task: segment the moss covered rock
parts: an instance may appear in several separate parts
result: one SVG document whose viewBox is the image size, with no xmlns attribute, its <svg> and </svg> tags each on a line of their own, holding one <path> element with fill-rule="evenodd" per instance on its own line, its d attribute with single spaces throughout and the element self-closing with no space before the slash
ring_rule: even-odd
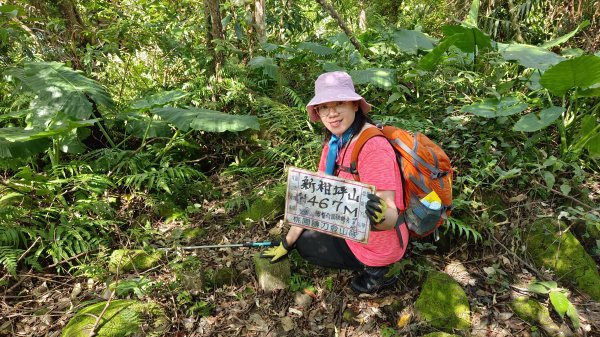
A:
<svg viewBox="0 0 600 337">
<path fill-rule="evenodd" d="M 160 252 L 149 253 L 143 250 L 136 250 L 120 249 L 112 252 L 109 262 L 109 271 L 113 273 L 120 272 L 127 272 L 133 270 L 141 271 L 149 269 L 157 265 L 162 255 Z"/>
<path fill-rule="evenodd" d="M 446 274 L 441 272 L 431 272 L 428 276 L 421 292 L 415 304 L 416 311 L 421 319 L 427 321 L 433 326 L 442 330 L 451 331 L 454 329 L 463 330 L 469 329 L 471 324 L 470 319 L 470 308 L 467 296 L 462 288 L 453 278 Z"/>
<path fill-rule="evenodd" d="M 532 325 L 539 326 L 551 336 L 569 336 L 573 335 L 572 332 L 565 327 L 561 328 L 552 320 L 548 309 L 537 301 L 528 297 L 520 297 L 511 302 L 511 307 L 518 317 Z"/>
<path fill-rule="evenodd" d="M 285 258 L 275 263 L 270 263 L 270 260 L 266 258 L 260 258 L 260 253 L 256 253 L 254 256 L 255 268 L 260 287 L 263 291 L 268 292 L 280 289 L 287 289 L 291 276 L 291 272 L 289 259 Z"/>
<path fill-rule="evenodd" d="M 584 248 L 576 238 L 569 231 L 560 232 L 557 221 L 549 219 L 541 219 L 532 224 L 530 233 L 527 238 L 527 248 L 534 261 L 539 265 L 553 270 L 560 279 L 570 281 L 579 289 L 587 293 L 596 301 L 600 301 L 600 276 L 596 265 L 594 261 L 586 252 Z M 566 228 L 563 224 L 561 228 Z"/>
<path fill-rule="evenodd" d="M 130 336 L 143 333 L 146 336 L 161 336 L 165 334 L 169 327 L 169 321 L 159 305 L 152 303 L 147 303 L 131 300 L 115 300 L 110 302 L 108 308 L 104 311 L 98 324 L 95 329 L 95 336 L 100 337 L 113 337 Z M 89 306 L 79 311 L 68 323 L 63 330 L 61 336 L 64 337 L 86 337 L 90 335 L 90 331 L 96 322 L 96 317 L 100 316 L 107 303 L 103 301 Z"/>
<path fill-rule="evenodd" d="M 266 190 L 265 192 L 252 202 L 249 208 L 238 216 L 238 221 L 244 222 L 249 221 L 258 221 L 262 219 L 271 220 L 276 218 L 284 213 L 285 203 L 286 185 L 280 184 Z"/>
</svg>

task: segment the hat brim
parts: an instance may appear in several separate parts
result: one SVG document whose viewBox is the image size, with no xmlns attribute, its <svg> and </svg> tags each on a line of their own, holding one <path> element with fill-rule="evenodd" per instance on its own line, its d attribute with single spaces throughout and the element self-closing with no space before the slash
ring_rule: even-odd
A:
<svg viewBox="0 0 600 337">
<path fill-rule="evenodd" d="M 306 109 L 312 122 L 320 121 L 320 117 L 314 108 L 317 105 L 329 102 L 342 101 L 359 101 L 362 113 L 366 114 L 371 110 L 371 106 L 361 95 L 356 94 L 354 95 L 338 95 L 334 96 L 324 95 L 317 95 L 307 104 Z"/>
</svg>

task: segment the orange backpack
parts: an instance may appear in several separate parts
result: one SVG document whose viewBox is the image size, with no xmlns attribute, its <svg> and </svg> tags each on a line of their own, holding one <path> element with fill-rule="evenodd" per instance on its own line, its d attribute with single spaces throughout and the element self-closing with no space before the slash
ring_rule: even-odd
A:
<svg viewBox="0 0 600 337">
<path fill-rule="evenodd" d="M 403 191 L 404 209 L 399 209 L 400 216 L 399 220 L 406 222 L 411 236 L 422 238 L 434 232 L 445 220 L 450 215 L 452 207 L 452 181 L 453 171 L 449 158 L 441 148 L 422 133 L 411 133 L 396 127 L 379 125 L 375 128 L 368 128 L 358 138 L 351 155 L 350 170 L 356 181 L 360 181 L 357 170 L 358 155 L 365 143 L 372 137 L 383 136 L 391 143 L 395 151 L 401 173 Z"/>
</svg>

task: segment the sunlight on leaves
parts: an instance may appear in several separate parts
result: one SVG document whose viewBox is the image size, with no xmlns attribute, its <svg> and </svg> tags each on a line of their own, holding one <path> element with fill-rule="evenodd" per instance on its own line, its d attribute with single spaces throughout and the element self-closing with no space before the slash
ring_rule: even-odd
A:
<svg viewBox="0 0 600 337">
<path fill-rule="evenodd" d="M 457 35 L 459 35 L 459 37 L 454 44 L 457 47 L 462 51 L 466 53 L 473 53 L 487 50 L 492 48 L 492 41 L 489 36 L 477 28 L 472 27 L 472 28 L 462 26 L 450 25 L 442 26 L 442 31 L 446 37 Z"/>
<path fill-rule="evenodd" d="M 180 108 L 166 107 L 151 110 L 151 112 L 159 116 L 164 120 L 171 123 L 181 130 L 186 131 L 193 129 L 199 131 L 219 132 L 232 131 L 241 131 L 249 129 L 259 130 L 258 120 L 255 116 L 243 115 L 233 115 L 211 110 L 199 108 L 190 108 L 186 109 Z"/>
<path fill-rule="evenodd" d="M 431 51 L 419 60 L 418 67 L 425 70 L 430 71 L 434 70 L 435 66 L 440 62 L 445 52 L 457 41 L 462 37 L 462 34 L 456 34 L 446 38 L 437 46 Z"/>
<path fill-rule="evenodd" d="M 486 118 L 493 118 L 513 115 L 524 111 L 529 106 L 525 103 L 521 102 L 515 97 L 503 97 L 499 100 L 495 98 L 486 99 L 486 100 L 462 107 L 460 112 L 472 113 L 478 116 Z"/>
<path fill-rule="evenodd" d="M 504 60 L 509 61 L 515 60 L 521 65 L 527 68 L 533 68 L 543 70 L 545 70 L 554 65 L 559 63 L 564 60 L 564 57 L 540 47 L 524 44 L 511 43 L 511 44 L 498 43 L 498 50 L 504 59 Z"/>
<path fill-rule="evenodd" d="M 412 30 L 399 29 L 392 33 L 393 40 L 397 47 L 403 52 L 410 54 L 417 54 L 418 50 L 430 50 L 434 48 L 435 39 L 434 39 L 423 33 L 418 31 Z"/>
<path fill-rule="evenodd" d="M 552 107 L 542 110 L 539 115 L 533 112 L 528 114 L 524 116 L 514 125 L 513 130 L 514 131 L 532 132 L 540 130 L 552 124 L 555 120 L 559 118 L 566 109 L 562 107 L 552 106 Z"/>
<path fill-rule="evenodd" d="M 372 84 L 384 89 L 391 89 L 396 83 L 394 73 L 395 75 L 395 70 L 391 69 L 375 68 L 364 70 L 355 70 L 349 72 L 353 80 L 354 84 Z"/>
<path fill-rule="evenodd" d="M 189 95 L 181 90 L 174 90 L 172 91 L 166 91 L 162 92 L 146 97 L 137 100 L 132 103 L 130 107 L 137 110 L 142 109 L 147 109 L 160 106 L 161 107 L 165 105 L 176 101 Z"/>
<path fill-rule="evenodd" d="M 579 57 L 561 62 L 546 71 L 542 76 L 540 80 L 540 84 L 547 89 L 554 95 L 564 95 L 568 90 L 576 88 L 588 88 L 600 82 L 600 57 L 593 55 L 584 55 Z"/>
</svg>

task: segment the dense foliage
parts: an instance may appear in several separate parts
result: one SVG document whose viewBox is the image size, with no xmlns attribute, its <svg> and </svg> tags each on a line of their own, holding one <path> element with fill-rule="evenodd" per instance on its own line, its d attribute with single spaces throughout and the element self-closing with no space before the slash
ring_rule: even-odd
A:
<svg viewBox="0 0 600 337">
<path fill-rule="evenodd" d="M 0 282 L 4 286 L 21 271 L 27 269 L 100 278 L 108 276 L 106 253 L 116 247 L 151 249 L 170 242 L 161 239 L 157 224 L 173 224 L 182 228 L 209 227 L 215 220 L 232 227 L 245 228 L 236 216 L 262 195 L 283 184 L 287 166 L 315 169 L 322 141 L 321 125 L 309 123 L 304 106 L 312 95 L 312 83 L 321 72 L 341 69 L 350 72 L 360 93 L 373 105 L 374 119 L 428 134 L 447 150 L 456 168 L 454 216 L 445 224 L 448 236 L 481 247 L 500 232 L 512 238 L 503 244 L 518 252 L 524 228 L 510 219 L 540 215 L 568 220 L 598 262 L 600 245 L 589 233 L 600 231 L 599 187 L 600 183 L 600 26 L 598 8 L 585 2 L 580 8 L 562 8 L 562 1 L 548 0 L 496 2 L 492 1 L 373 1 L 371 7 L 360 1 L 330 1 L 353 36 L 344 33 L 339 24 L 319 2 L 267 0 L 263 18 L 249 1 L 182 1 L 144 0 L 139 1 L 0 1 L 0 186 L 0 268 L 7 272 Z M 181 298 L 181 305 L 202 312 L 195 304 Z M 217 13 L 207 13 L 210 4 L 217 4 Z"/>
</svg>

